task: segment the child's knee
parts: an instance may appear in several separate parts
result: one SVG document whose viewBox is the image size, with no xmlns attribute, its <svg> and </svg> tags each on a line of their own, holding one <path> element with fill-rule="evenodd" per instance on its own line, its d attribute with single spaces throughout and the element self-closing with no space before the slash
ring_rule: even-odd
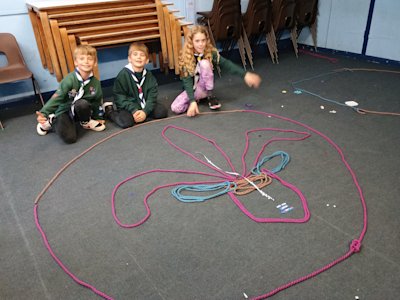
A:
<svg viewBox="0 0 400 300">
<path fill-rule="evenodd" d="M 172 112 L 179 114 L 186 112 L 187 108 L 188 110 L 189 102 L 189 98 L 187 95 L 186 91 L 183 92 L 175 98 L 176 99 L 172 102 L 171 107 Z"/>
<path fill-rule="evenodd" d="M 75 110 L 86 110 L 91 108 L 90 104 L 87 100 L 83 99 L 81 99 L 77 100 L 74 104 L 75 108 Z"/>
<path fill-rule="evenodd" d="M 134 126 L 134 120 L 132 115 L 130 112 L 120 109 L 122 110 L 115 110 L 111 113 L 110 117 L 113 122 L 118 126 L 121 128 L 128 128 Z"/>
<path fill-rule="evenodd" d="M 59 135 L 62 140 L 67 144 L 71 144 L 76 142 L 77 140 L 77 135 L 75 131 L 71 130 L 64 130 L 60 132 L 59 131 Z"/>
<path fill-rule="evenodd" d="M 76 142 L 77 141 L 77 137 L 75 136 L 69 136 L 67 137 L 61 137 L 62 140 L 67 144 L 72 144 Z"/>
<path fill-rule="evenodd" d="M 199 99 L 198 100 L 205 98 L 209 95 L 208 91 L 213 90 L 211 89 L 213 88 L 209 89 L 206 88 L 210 86 L 202 87 L 204 86 L 198 86 L 195 91 L 194 96 L 195 94 L 195 99 Z"/>
<path fill-rule="evenodd" d="M 187 108 L 188 108 L 188 104 L 176 102 L 176 101 L 171 104 L 171 108 L 172 112 L 177 113 L 175 114 L 180 114 L 186 112 Z"/>
<path fill-rule="evenodd" d="M 81 100 L 77 100 L 74 105 L 74 110 L 75 114 L 80 121 L 87 121 L 90 119 L 91 111 L 91 107 L 90 103 L 87 100 L 83 99 L 79 99 Z"/>
</svg>

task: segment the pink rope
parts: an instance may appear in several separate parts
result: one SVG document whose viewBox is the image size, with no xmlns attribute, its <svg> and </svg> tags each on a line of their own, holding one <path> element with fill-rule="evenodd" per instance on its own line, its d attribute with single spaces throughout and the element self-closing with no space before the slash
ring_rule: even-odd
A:
<svg viewBox="0 0 400 300">
<path fill-rule="evenodd" d="M 325 59 L 331 62 L 332 63 L 337 63 L 339 60 L 336 58 L 332 58 L 328 56 L 319 54 L 303 49 L 299 49 L 299 52 L 302 53 L 307 54 L 311 56 L 323 59 Z"/>
<path fill-rule="evenodd" d="M 304 140 L 310 137 L 312 135 L 307 132 L 302 132 L 294 130 L 289 130 L 273 128 L 257 128 L 259 129 L 255 129 L 246 131 L 245 135 L 246 139 L 246 145 L 242 155 L 242 163 L 243 175 L 248 175 L 246 171 L 246 165 L 245 158 L 247 154 L 250 143 L 250 139 L 249 135 L 254 132 L 267 131 L 265 130 L 271 131 L 289 133 L 294 133 L 298 135 L 300 135 L 300 137 L 294 138 L 273 138 L 267 141 L 261 148 L 254 160 L 253 165 L 256 165 L 266 147 L 272 143 L 278 141 L 299 141 Z"/>
<path fill-rule="evenodd" d="M 262 115 L 269 116 L 289 122 L 303 127 L 315 133 L 320 136 L 330 144 L 338 153 L 343 163 L 350 174 L 354 184 L 358 192 L 360 200 L 363 210 L 363 223 L 362 230 L 357 240 L 360 245 L 366 233 L 368 220 L 367 213 L 367 208 L 364 196 L 361 187 L 358 182 L 357 178 L 354 172 L 345 158 L 343 151 L 340 148 L 334 141 L 322 133 L 311 127 L 300 122 L 281 116 L 273 114 L 257 111 L 246 110 L 246 112 L 250 112 Z"/>
<path fill-rule="evenodd" d="M 231 192 L 228 193 L 230 197 L 233 201 L 239 208 L 242 212 L 255 222 L 264 223 L 302 223 L 307 222 L 310 218 L 310 214 L 305 196 L 302 193 L 298 188 L 291 184 L 285 181 L 275 174 L 264 172 L 266 171 L 264 168 L 263 172 L 266 173 L 273 178 L 278 180 L 282 185 L 289 188 L 295 192 L 301 200 L 302 206 L 305 215 L 301 218 L 296 219 L 294 218 L 260 218 L 255 216 L 247 210 L 243 203 Z"/>
<path fill-rule="evenodd" d="M 209 182 L 179 182 L 162 185 L 156 187 L 144 196 L 144 204 L 146 211 L 146 215 L 136 223 L 130 224 L 125 224 L 118 218 L 115 207 L 115 196 L 119 188 L 124 184 L 129 181 L 147 174 L 156 172 L 165 173 L 174 173 L 197 174 L 207 176 L 216 176 L 212 174 L 194 171 L 157 169 L 143 172 L 136 174 L 125 179 L 116 185 L 113 190 L 111 198 L 112 200 L 112 214 L 117 224 L 124 228 L 131 228 L 139 226 L 146 222 L 151 215 L 151 211 L 148 203 L 149 197 L 157 191 L 164 188 L 186 184 L 195 184 L 216 183 L 215 181 Z M 263 172 L 276 179 L 284 186 L 292 190 L 297 194 L 301 201 L 304 213 L 303 217 L 298 219 L 290 218 L 261 218 L 254 216 L 234 194 L 229 192 L 229 196 L 242 212 L 255 222 L 270 223 L 302 223 L 308 221 L 310 217 L 306 199 L 300 190 L 293 185 L 285 181 L 275 174 L 271 174 L 268 170 L 264 169 Z M 162 132 L 163 138 L 173 147 L 179 151 L 190 157 L 194 160 L 222 174 L 222 176 L 217 176 L 225 180 L 233 180 L 235 177 L 228 174 L 212 165 L 197 158 L 189 152 L 178 146 L 169 139 L 166 134 L 168 130 L 173 129 L 191 134 L 213 145 L 221 154 L 229 165 L 232 171 L 236 172 L 230 159 L 218 144 L 213 140 L 207 138 L 193 131 L 172 125 L 167 125 Z M 278 137 L 272 138 L 265 142 L 261 150 L 258 154 L 256 161 L 258 160 L 266 146 L 273 142 L 280 141 L 296 141 L 303 140 L 311 136 L 308 132 L 301 132 L 294 130 L 289 130 L 273 128 L 263 128 L 246 131 L 246 144 L 244 152 L 242 156 L 243 174 L 247 173 L 246 168 L 245 157 L 249 147 L 249 134 L 253 132 L 266 131 L 293 133 L 300 135 L 300 138 L 290 138 Z"/>
<path fill-rule="evenodd" d="M 216 142 L 205 137 L 193 131 L 183 128 L 172 125 L 168 125 L 163 129 L 162 133 L 162 137 L 174 148 L 190 157 L 194 160 L 220 173 L 224 175 L 225 178 L 228 178 L 232 180 L 236 178 L 235 177 L 227 174 L 223 171 L 218 169 L 211 165 L 199 159 L 189 152 L 179 147 L 172 142 L 166 135 L 167 130 L 171 129 L 171 128 L 191 134 L 196 136 L 208 142 L 214 146 L 223 156 L 229 165 L 231 169 L 230 171 L 235 172 L 237 172 L 236 171 L 230 159 L 227 155 L 222 149 Z"/>
<path fill-rule="evenodd" d="M 368 220 L 366 203 L 362 191 L 355 174 L 346 160 L 344 154 L 338 145 L 325 135 L 309 126 L 297 121 L 277 115 L 264 113 L 265 112 L 251 111 L 258 114 L 265 115 L 277 118 L 303 127 L 317 134 L 327 141 L 339 154 L 343 163 L 346 167 L 350 174 L 359 194 L 360 200 L 363 210 L 363 224 L 361 232 L 358 239 L 354 239 L 351 243 L 349 251 L 344 255 L 339 258 L 316 270 L 305 276 L 299 278 L 281 286 L 275 289 L 268 293 L 252 298 L 256 300 L 265 299 L 270 297 L 290 287 L 309 279 L 314 277 L 323 272 L 329 269 L 350 257 L 352 254 L 360 252 L 361 248 L 361 243 L 364 237 L 367 230 L 367 222 Z"/>
<path fill-rule="evenodd" d="M 66 274 L 70 276 L 74 281 L 83 286 L 91 290 L 96 294 L 106 299 L 112 300 L 113 298 L 102 292 L 98 290 L 93 286 L 80 279 L 73 274 L 62 262 L 56 255 L 52 249 L 52 248 L 49 243 L 46 235 L 41 226 L 39 222 L 38 211 L 38 204 L 34 204 L 34 212 L 35 222 L 38 229 L 41 234 L 46 247 L 50 254 L 56 262 L 63 270 Z"/>
<path fill-rule="evenodd" d="M 250 110 L 238 110 L 236 111 L 224 111 L 218 113 L 224 113 L 241 112 L 254 113 L 283 120 L 303 127 L 317 134 L 327 141 L 339 154 L 343 163 L 348 170 L 358 191 L 363 211 L 363 224 L 361 232 L 358 238 L 353 240 L 347 253 L 324 266 L 304 276 L 283 285 L 267 293 L 255 297 L 252 299 L 265 299 L 274 295 L 292 286 L 314 277 L 348 258 L 355 253 L 360 252 L 361 248 L 361 243 L 365 235 L 367 228 L 367 209 L 365 200 L 362 191 L 355 174 L 346 160 L 342 151 L 332 140 L 320 132 L 302 123 L 287 118 L 272 114 Z M 159 169 L 143 172 L 129 177 L 115 186 L 112 193 L 112 209 L 113 217 L 121 227 L 129 228 L 138 226 L 142 224 L 149 218 L 151 213 L 148 203 L 149 197 L 161 188 L 173 186 L 181 184 L 208 183 L 220 182 L 221 181 L 186 182 L 172 183 L 156 187 L 147 194 L 144 200 L 147 213 L 140 221 L 133 224 L 123 224 L 118 218 L 115 209 L 115 194 L 120 186 L 126 182 L 140 176 L 155 172 L 168 173 L 172 172 L 176 173 L 193 174 L 216 177 L 222 179 L 232 179 L 233 177 L 214 167 L 200 160 L 190 153 L 180 148 L 173 143 L 166 137 L 165 133 L 169 128 L 173 128 L 193 134 L 204 139 L 214 145 L 224 157 L 233 172 L 236 172 L 229 158 L 221 148 L 213 141 L 203 137 L 196 133 L 175 126 L 169 125 L 163 129 L 162 135 L 170 145 L 197 161 L 221 174 L 219 175 L 201 172 L 180 170 L 167 170 Z M 60 175 L 64 171 L 81 157 L 98 145 L 127 130 L 123 130 L 112 135 L 100 141 L 87 149 L 64 166 L 49 182 L 36 198 L 34 208 L 34 215 L 36 226 L 41 234 L 45 245 L 50 254 L 63 271 L 79 284 L 90 289 L 96 294 L 106 299 L 114 299 L 93 286 L 81 280 L 72 273 L 62 262 L 53 251 L 45 233 L 40 224 L 38 213 L 38 203 L 45 193 Z M 277 180 L 284 186 L 293 190 L 299 197 L 303 206 L 304 214 L 303 218 L 299 219 L 287 219 L 259 218 L 250 213 L 240 201 L 232 193 L 228 193 L 233 202 L 250 218 L 257 222 L 306 222 L 310 217 L 310 215 L 305 198 L 301 191 L 293 185 L 285 181 L 275 174 L 272 174 L 266 169 L 261 170 Z M 303 140 L 309 137 L 310 133 L 290 130 L 275 129 L 287 132 L 291 132 L 301 135 L 297 138 L 273 138 L 266 142 L 257 156 L 256 161 L 260 156 L 266 146 L 275 141 L 282 140 Z M 266 129 L 255 129 L 246 132 L 246 146 L 242 156 L 242 160 L 243 174 L 246 174 L 246 164 L 244 160 L 248 150 L 250 133 Z M 276 130 L 270 127 L 269 130 Z"/>
<path fill-rule="evenodd" d="M 135 223 L 131 224 L 125 224 L 121 222 L 117 215 L 115 205 L 115 196 L 119 188 L 125 183 L 131 180 L 142 176 L 151 173 L 172 173 L 195 174 L 199 175 L 212 176 L 221 178 L 225 178 L 219 175 L 218 175 L 201 172 L 180 170 L 173 170 L 157 169 L 155 170 L 145 171 L 129 177 L 117 184 L 114 188 L 112 192 L 111 198 L 112 204 L 112 212 L 114 219 L 118 225 L 124 228 L 130 228 L 137 227 L 143 224 L 151 216 L 151 211 L 148 202 L 149 197 L 157 191 L 163 188 L 180 185 L 187 184 L 207 184 L 220 182 L 222 181 L 206 181 L 198 182 L 200 181 L 190 182 L 179 182 L 157 186 L 144 196 L 144 205 L 146 209 L 146 215 L 142 219 Z"/>
</svg>

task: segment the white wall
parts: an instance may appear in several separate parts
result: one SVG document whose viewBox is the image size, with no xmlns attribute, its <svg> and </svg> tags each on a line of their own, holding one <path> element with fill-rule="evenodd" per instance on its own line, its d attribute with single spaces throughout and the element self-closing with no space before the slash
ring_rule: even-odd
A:
<svg viewBox="0 0 400 300">
<path fill-rule="evenodd" d="M 320 47 L 361 54 L 364 40 L 369 8 L 371 0 L 319 0 L 318 32 L 317 45 Z M 35 75 L 43 92 L 54 91 L 58 85 L 55 77 L 42 67 L 37 47 L 24 0 L 14 0 L 12 1 L 3 1 L 0 10 L 0 30 L 14 34 L 17 39 L 28 66 Z M 400 61 L 400 19 L 397 15 L 400 10 L 400 0 L 376 0 L 366 55 Z M 126 63 L 126 54 L 122 53 L 120 49 L 99 50 L 99 67 L 103 80 L 114 78 L 118 72 Z M 185 16 L 187 21 L 195 22 L 198 16 L 194 12 L 201 11 L 207 11 L 212 8 L 213 0 L 174 0 L 171 7 L 180 11 L 177 15 Z M 0 101 L 17 98 L 27 93 L 33 94 L 30 83 L 14 85 L 0 85 Z M 312 45 L 312 41 L 308 30 L 304 30 L 299 38 L 300 43 Z M 248 0 L 241 0 L 243 13 L 247 8 Z"/>
<path fill-rule="evenodd" d="M 369 7 L 369 0 L 354 0 L 350 1 L 346 0 L 331 0 L 332 4 L 330 12 L 330 20 L 326 34 L 327 38 L 325 48 L 333 49 L 357 53 L 361 53 L 364 39 L 364 35 L 367 22 Z M 329 13 L 326 10 L 326 15 Z"/>
<path fill-rule="evenodd" d="M 317 47 L 332 49 L 359 54 L 362 54 L 362 51 L 370 4 L 371 0 L 319 0 L 319 11 L 317 31 Z M 397 61 L 400 61 L 400 20 L 397 13 L 400 12 L 400 1 L 396 0 L 376 0 L 375 3 L 367 47 L 365 55 Z M 313 45 L 310 33 L 308 29 L 304 29 L 299 38 L 299 42 L 309 45 Z"/>
<path fill-rule="evenodd" d="M 400 10 L 400 1 L 377 1 L 375 2 L 374 13 L 372 19 L 370 33 L 366 53 L 366 55 L 400 61 L 400 20 L 399 16 Z"/>
</svg>

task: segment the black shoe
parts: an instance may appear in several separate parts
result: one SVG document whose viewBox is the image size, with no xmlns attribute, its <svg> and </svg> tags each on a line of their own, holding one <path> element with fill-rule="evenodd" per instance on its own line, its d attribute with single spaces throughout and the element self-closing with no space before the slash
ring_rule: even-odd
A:
<svg viewBox="0 0 400 300">
<path fill-rule="evenodd" d="M 109 105 L 104 108 L 104 112 L 105 118 L 111 120 L 111 115 L 114 111 L 114 109 L 112 105 Z"/>
<path fill-rule="evenodd" d="M 207 98 L 208 104 L 210 109 L 212 110 L 216 110 L 220 108 L 221 106 L 221 105 L 218 100 L 215 96 L 210 96 L 208 97 Z"/>
</svg>

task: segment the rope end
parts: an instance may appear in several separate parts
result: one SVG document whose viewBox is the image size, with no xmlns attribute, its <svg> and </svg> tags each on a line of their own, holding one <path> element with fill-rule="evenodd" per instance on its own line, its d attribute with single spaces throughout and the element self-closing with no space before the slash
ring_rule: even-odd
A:
<svg viewBox="0 0 400 300">
<path fill-rule="evenodd" d="M 360 114 L 364 115 L 367 114 L 366 111 L 360 108 L 355 108 L 355 111 Z"/>
</svg>

